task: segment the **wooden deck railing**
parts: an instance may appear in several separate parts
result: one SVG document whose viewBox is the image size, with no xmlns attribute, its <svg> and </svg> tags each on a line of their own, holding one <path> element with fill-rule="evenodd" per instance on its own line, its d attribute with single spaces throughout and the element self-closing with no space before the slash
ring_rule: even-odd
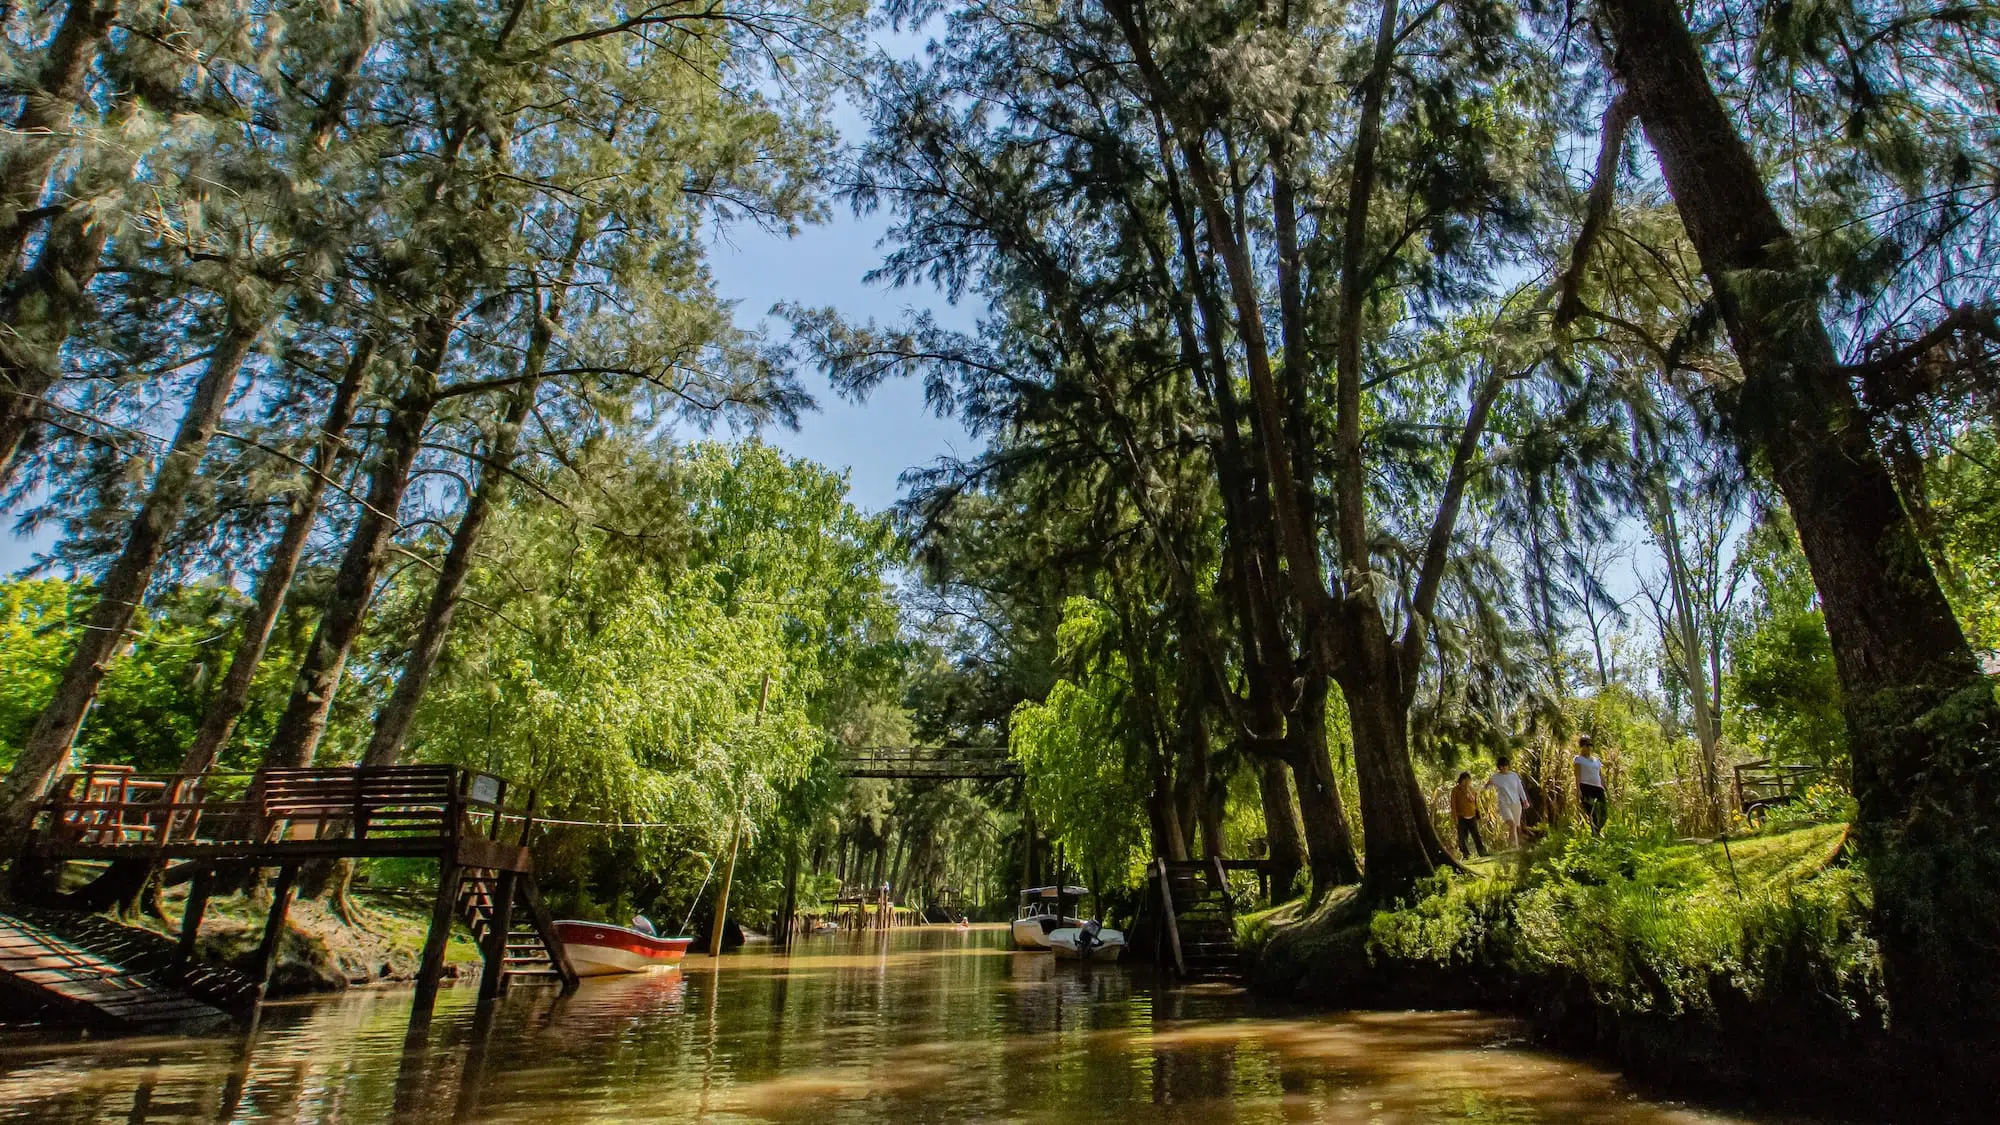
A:
<svg viewBox="0 0 2000 1125">
<path fill-rule="evenodd" d="M 526 847 L 534 818 L 535 792 L 492 775 L 450 766 L 423 766 L 268 769 L 249 774 L 139 774 L 126 767 L 93 766 L 64 777 L 44 804 L 30 848 L 43 855 L 77 857 L 145 853 L 192 856 L 249 849 L 306 854 L 443 854 L 464 839 L 480 839 L 511 847 Z"/>
</svg>

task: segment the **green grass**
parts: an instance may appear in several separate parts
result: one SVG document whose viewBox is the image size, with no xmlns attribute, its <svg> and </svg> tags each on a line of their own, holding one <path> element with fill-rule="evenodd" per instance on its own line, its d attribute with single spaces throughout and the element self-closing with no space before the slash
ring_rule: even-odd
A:
<svg viewBox="0 0 2000 1125">
<path fill-rule="evenodd" d="M 1712 1019 L 1721 1011 L 1782 1005 L 1809 1010 L 1812 1020 L 1880 1025 L 1883 1015 L 1880 960 L 1866 924 L 1870 903 L 1866 879 L 1841 861 L 1846 828 L 1838 823 L 1781 828 L 1724 843 L 1680 841 L 1613 831 L 1600 840 L 1583 833 L 1551 837 L 1531 849 L 1472 864 L 1470 875 L 1442 873 L 1392 909 L 1365 911 L 1350 892 L 1331 896 L 1308 915 L 1298 902 L 1242 919 L 1238 933 L 1245 944 L 1263 952 L 1266 972 L 1323 998 L 1356 1003 L 1397 1002 L 1397 981 L 1430 997 L 1516 998 L 1531 1005 L 1554 995 L 1587 1000 L 1599 1009 L 1635 1016 Z"/>
</svg>

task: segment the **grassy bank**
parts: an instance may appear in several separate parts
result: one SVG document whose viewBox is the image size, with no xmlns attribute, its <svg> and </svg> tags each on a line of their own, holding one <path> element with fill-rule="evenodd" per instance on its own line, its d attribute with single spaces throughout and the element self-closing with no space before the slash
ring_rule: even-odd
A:
<svg viewBox="0 0 2000 1125">
<path fill-rule="evenodd" d="M 1610 1057 L 1641 1076 L 1683 1088 L 1894 1113 L 1965 1096 L 1965 1090 L 1991 1081 L 1992 1062 L 1969 1045 L 1903 1042 L 1884 997 L 1880 959 L 1868 925 L 1870 894 L 1865 875 L 1845 862 L 1844 825 L 1795 826 L 1721 843 L 1680 842 L 1621 833 L 1557 836 L 1521 853 L 1475 862 L 1470 875 L 1441 875 L 1392 910 L 1366 910 L 1350 896 L 1335 896 L 1309 913 L 1296 903 L 1244 919 L 1242 937 L 1256 959 L 1253 982 L 1260 990 L 1340 1007 L 1501 1008 L 1523 1013 L 1550 1041 Z"/>
</svg>

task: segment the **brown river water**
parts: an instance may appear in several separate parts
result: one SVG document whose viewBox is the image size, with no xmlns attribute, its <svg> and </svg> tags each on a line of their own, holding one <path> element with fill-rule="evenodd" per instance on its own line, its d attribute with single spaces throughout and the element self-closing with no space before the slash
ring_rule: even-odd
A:
<svg viewBox="0 0 2000 1125">
<path fill-rule="evenodd" d="M 406 1044 L 408 990 L 370 988 L 334 998 L 271 1005 L 253 1035 L 62 1042 L 17 1035 L 0 1040 L 0 1122 L 775 1122 L 801 1125 L 1032 1122 L 1042 1125 L 1126 1125 L 1133 1122 L 1241 1123 L 1570 1122 L 1658 1125 L 1774 1121 L 1649 1099 L 1597 1065 L 1528 1047 L 1516 1023 L 1475 1013 L 1317 1014 L 1274 1007 L 1218 985 L 1156 991 L 1146 971 L 1055 962 L 1048 954 L 1010 953 L 1004 927 L 925 928 L 809 939 L 791 956 L 756 947 L 714 962 L 696 955 L 678 972 L 589 980 L 566 1000 L 549 988 L 518 987 L 482 1023 L 469 982 L 444 992 L 427 1036 Z"/>
</svg>

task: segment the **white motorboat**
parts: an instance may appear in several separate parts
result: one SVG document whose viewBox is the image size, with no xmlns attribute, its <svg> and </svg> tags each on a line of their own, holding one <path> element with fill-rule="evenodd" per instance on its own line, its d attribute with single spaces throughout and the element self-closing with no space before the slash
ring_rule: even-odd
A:
<svg viewBox="0 0 2000 1125">
<path fill-rule="evenodd" d="M 557 920 L 554 927 L 578 976 L 639 972 L 675 966 L 681 961 L 693 939 L 689 937 L 665 937 L 633 928 L 581 920 Z"/>
<path fill-rule="evenodd" d="M 1073 886 L 1050 886 L 1025 889 L 1021 894 L 1016 916 L 1012 923 L 1012 939 L 1016 948 L 1026 950 L 1045 950 L 1051 948 L 1049 936 L 1052 932 L 1068 927 L 1073 928 L 1083 925 L 1083 919 L 1063 912 L 1065 907 L 1071 907 L 1089 892 L 1085 888 Z"/>
<path fill-rule="evenodd" d="M 1125 935 L 1120 931 L 1104 927 L 1093 919 L 1078 927 L 1068 927 L 1056 929 L 1047 935 L 1050 947 L 1057 958 L 1096 962 L 1117 962 L 1126 948 Z"/>
</svg>

